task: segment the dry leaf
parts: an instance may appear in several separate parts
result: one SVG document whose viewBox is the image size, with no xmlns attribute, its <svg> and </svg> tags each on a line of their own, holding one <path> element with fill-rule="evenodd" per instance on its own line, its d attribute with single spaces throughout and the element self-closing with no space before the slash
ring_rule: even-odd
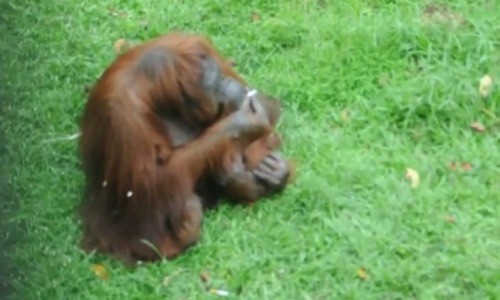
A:
<svg viewBox="0 0 500 300">
<path fill-rule="evenodd" d="M 350 113 L 346 110 L 343 110 L 341 113 L 341 117 L 343 121 L 347 122 L 348 121 L 350 117 Z"/>
<path fill-rule="evenodd" d="M 367 270 L 363 267 L 361 267 L 357 270 L 357 274 L 360 279 L 365 280 L 368 278 Z"/>
<path fill-rule="evenodd" d="M 210 277 L 208 273 L 209 272 L 204 271 L 206 272 L 202 272 L 200 275 L 200 280 L 201 278 L 202 282 L 206 283 L 206 282 L 210 281 Z"/>
<path fill-rule="evenodd" d="M 102 279 L 103 280 L 107 280 L 109 277 L 108 271 L 107 270 L 103 265 L 99 264 L 93 264 L 91 268 L 95 275 Z"/>
<path fill-rule="evenodd" d="M 462 166 L 462 170 L 467 171 L 473 170 L 472 169 L 472 165 L 470 163 L 464 162 L 463 164 L 462 162 L 461 168 Z"/>
<path fill-rule="evenodd" d="M 471 129 L 472 129 L 476 131 L 477 132 L 482 132 L 486 131 L 486 129 L 484 125 L 482 123 L 478 122 L 474 122 L 470 125 Z"/>
<path fill-rule="evenodd" d="M 451 25 L 464 25 L 466 22 L 465 18 L 461 15 L 457 13 L 450 10 L 449 7 L 443 4 L 444 5 L 428 5 L 424 10 L 422 17 L 424 21 L 428 22 L 437 23 L 441 23 Z"/>
<path fill-rule="evenodd" d="M 129 48 L 130 45 L 129 44 L 126 40 L 122 38 L 123 39 L 118 39 L 114 44 L 114 49 L 117 54 L 121 53 L 125 51 Z"/>
<path fill-rule="evenodd" d="M 453 161 L 453 162 L 450 163 L 449 166 L 448 166 L 451 171 L 456 171 L 460 166 L 460 169 L 464 171 L 468 171 L 472 170 L 473 167 L 471 163 L 466 162 L 458 163 Z"/>
<path fill-rule="evenodd" d="M 260 16 L 257 12 L 253 11 L 252 10 L 251 16 L 251 20 L 254 22 L 256 22 L 260 20 Z"/>
<path fill-rule="evenodd" d="M 445 221 L 449 223 L 455 223 L 455 217 L 452 215 L 448 215 L 445 217 Z"/>
<path fill-rule="evenodd" d="M 490 75 L 486 75 L 482 77 L 479 84 L 479 92 L 482 97 L 488 97 L 492 91 L 493 81 L 492 77 Z"/>
<path fill-rule="evenodd" d="M 406 169 L 405 177 L 411 182 L 411 186 L 412 188 L 416 188 L 418 187 L 420 183 L 420 179 L 419 174 L 416 170 L 409 168 Z"/>
</svg>

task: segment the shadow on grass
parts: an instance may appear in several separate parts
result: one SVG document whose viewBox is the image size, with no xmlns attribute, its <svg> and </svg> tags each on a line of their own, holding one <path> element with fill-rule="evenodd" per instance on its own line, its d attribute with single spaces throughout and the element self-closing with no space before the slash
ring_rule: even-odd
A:
<svg viewBox="0 0 500 300">
<path fill-rule="evenodd" d="M 16 152 L 14 148 L 15 141 L 7 136 L 8 128 L 12 126 L 16 121 L 11 114 L 14 103 L 22 103 L 20 94 L 18 92 L 18 84 L 15 78 L 23 78 L 22 66 L 11 63 L 13 56 L 17 56 L 21 53 L 18 47 L 20 38 L 15 33 L 14 29 L 18 21 L 18 16 L 6 1 L 0 4 L 0 35 L 3 41 L 0 47 L 0 168 L 0 299 L 17 299 L 16 295 L 16 291 L 13 285 L 13 279 L 21 274 L 20 269 L 13 261 L 12 257 L 12 253 L 16 244 L 22 237 L 22 227 L 20 224 L 13 222 L 13 215 L 18 205 L 19 197 L 16 193 L 13 184 L 15 169 L 14 156 Z"/>
</svg>

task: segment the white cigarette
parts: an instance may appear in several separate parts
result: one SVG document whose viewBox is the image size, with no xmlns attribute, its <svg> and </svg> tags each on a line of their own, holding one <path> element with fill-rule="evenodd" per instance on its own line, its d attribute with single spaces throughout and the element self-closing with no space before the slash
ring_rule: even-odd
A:
<svg viewBox="0 0 500 300">
<path fill-rule="evenodd" d="M 250 98 L 256 95 L 257 94 L 257 90 L 253 89 L 255 90 L 249 90 L 251 91 L 247 92 L 247 97 Z"/>
</svg>

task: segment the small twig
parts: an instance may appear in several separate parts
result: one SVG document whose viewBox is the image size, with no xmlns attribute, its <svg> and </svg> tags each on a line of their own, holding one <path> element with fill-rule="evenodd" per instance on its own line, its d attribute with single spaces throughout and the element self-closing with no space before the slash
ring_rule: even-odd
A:
<svg viewBox="0 0 500 300">
<path fill-rule="evenodd" d="M 78 138 L 79 136 L 80 138 L 80 132 L 79 132 L 72 135 L 63 137 L 55 138 L 50 139 L 42 141 L 42 143 L 51 143 L 55 142 L 70 141 Z"/>
<path fill-rule="evenodd" d="M 140 242 L 144 244 L 150 248 L 157 254 L 160 259 L 162 259 L 163 258 L 158 248 L 149 241 L 144 239 L 140 239 Z"/>
<path fill-rule="evenodd" d="M 180 274 L 183 270 L 182 268 L 178 268 L 180 269 L 174 271 L 169 275 L 164 277 L 163 282 L 162 282 L 164 286 L 170 285 L 169 284 L 173 278 Z"/>
</svg>

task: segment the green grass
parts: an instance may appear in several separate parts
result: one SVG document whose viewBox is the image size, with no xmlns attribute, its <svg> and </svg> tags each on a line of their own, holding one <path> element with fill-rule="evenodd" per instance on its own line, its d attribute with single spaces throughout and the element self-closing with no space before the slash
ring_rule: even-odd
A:
<svg viewBox="0 0 500 300">
<path fill-rule="evenodd" d="M 3 194 L 8 223 L 14 234 L 3 233 L 4 238 L 18 241 L 10 250 L 11 264 L 19 269 L 10 281 L 22 299 L 217 299 L 204 291 L 198 274 L 207 270 L 215 287 L 230 291 L 232 299 L 500 299 L 500 94 L 497 89 L 487 100 L 478 95 L 478 81 L 485 73 L 500 78 L 500 5 L 494 1 L 450 0 L 449 8 L 467 21 L 465 25 L 451 26 L 434 21 L 426 22 L 421 15 L 430 1 L 350 0 L 346 1 L 283 0 L 269 1 L 191 0 L 177 1 L 139 0 L 85 1 L 64 0 L 43 2 L 23 0 L 2 11 L 5 37 L 1 46 L 3 71 L 2 128 L 8 141 L 4 166 L 8 171 L 10 194 Z M 76 141 L 46 142 L 53 138 L 75 134 L 84 102 L 83 87 L 97 78 L 114 57 L 113 44 L 118 38 L 145 40 L 176 28 L 208 35 L 223 53 L 236 59 L 239 70 L 253 85 L 281 98 L 287 108 L 279 128 L 286 140 L 283 152 L 299 161 L 297 181 L 282 195 L 248 208 L 225 205 L 207 214 L 202 241 L 185 255 L 173 261 L 127 269 L 106 257 L 85 255 L 77 246 L 81 233 L 73 210 L 80 199 L 83 179 L 76 154 Z M 418 170 L 422 184 L 414 190 L 404 176 L 407 167 Z M 107 281 L 97 278 L 90 269 L 92 263 L 104 264 L 111 275 Z M 449 171 L 450 161 L 472 163 L 471 171 Z M 474 120 L 485 124 L 487 131 L 479 134 L 468 128 Z M 357 274 L 359 267 L 367 268 L 368 278 L 363 281 Z M 260 15 L 259 21 L 251 21 L 252 11 Z M 341 117 L 343 109 L 351 114 L 347 121 Z M 166 276 L 172 276 L 167 285 L 161 284 Z M 111 16 L 110 8 L 120 13 Z"/>
</svg>

